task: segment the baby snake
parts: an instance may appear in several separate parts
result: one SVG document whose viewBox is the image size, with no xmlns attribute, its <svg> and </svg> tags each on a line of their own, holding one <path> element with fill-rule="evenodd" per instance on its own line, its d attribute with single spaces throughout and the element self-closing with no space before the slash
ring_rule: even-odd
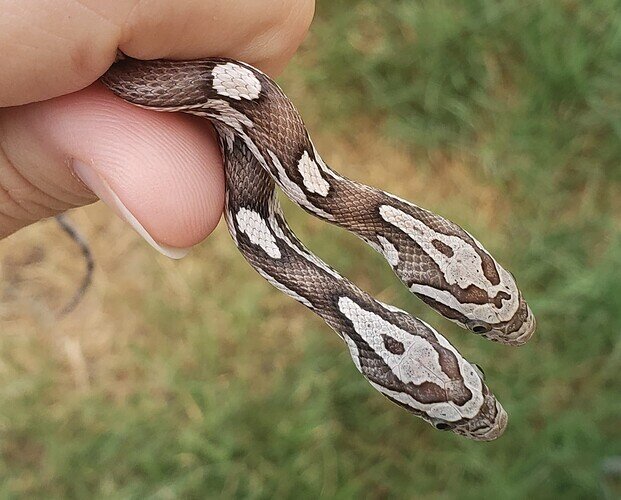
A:
<svg viewBox="0 0 621 500">
<path fill-rule="evenodd" d="M 277 184 L 290 199 L 312 215 L 351 231 L 384 256 L 402 282 L 424 302 L 449 319 L 485 338 L 512 345 L 524 344 L 534 332 L 535 320 L 511 274 L 501 267 L 474 237 L 452 222 L 390 194 L 346 178 L 329 168 L 318 154 L 296 109 L 273 80 L 248 64 L 220 57 L 191 61 L 142 61 L 126 58 L 116 62 L 100 80 L 113 92 L 134 105 L 158 111 L 183 112 L 208 118 L 217 132 L 226 172 L 226 194 L 225 217 L 231 237 L 244 257 L 266 280 L 319 315 L 346 343 L 356 367 L 383 396 L 437 427 L 477 440 L 492 440 L 501 435 L 507 425 L 507 414 L 485 383 L 482 371 L 468 361 L 442 336 L 429 325 L 403 311 L 372 298 L 308 250 L 293 233 L 285 221 L 274 189 Z"/>
</svg>

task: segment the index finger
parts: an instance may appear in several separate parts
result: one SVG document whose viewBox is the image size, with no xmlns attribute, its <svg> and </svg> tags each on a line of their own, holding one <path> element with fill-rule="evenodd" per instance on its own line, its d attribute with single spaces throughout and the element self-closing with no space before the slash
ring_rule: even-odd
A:
<svg viewBox="0 0 621 500">
<path fill-rule="evenodd" d="M 279 72 L 298 46 L 306 32 L 314 11 L 314 0 L 283 1 L 279 0 L 125 0 L 64 0 L 56 2 L 43 2 L 39 0 L 0 0 L 0 46 L 4 48 L 0 55 L 0 107 L 17 105 L 43 100 L 73 92 L 86 87 L 102 75 L 113 62 L 118 48 L 129 56 L 141 59 L 169 58 L 174 59 L 190 59 L 212 56 L 230 57 L 243 60 L 273 75 Z"/>
</svg>

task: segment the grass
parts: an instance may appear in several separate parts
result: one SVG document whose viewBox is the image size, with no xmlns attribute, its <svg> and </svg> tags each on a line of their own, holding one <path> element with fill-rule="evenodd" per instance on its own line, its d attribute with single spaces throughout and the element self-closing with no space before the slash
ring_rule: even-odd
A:
<svg viewBox="0 0 621 500">
<path fill-rule="evenodd" d="M 78 311 L 59 322 L 52 313 L 78 280 L 77 254 L 51 223 L 29 228 L 1 244 L 0 494 L 4 497 L 202 498 L 206 497 L 468 498 L 613 498 L 620 495 L 619 472 L 609 465 L 621 454 L 621 273 L 621 163 L 621 2 L 615 1 L 571 2 L 494 1 L 434 2 L 320 1 L 313 32 L 281 82 L 300 108 L 324 157 L 342 173 L 387 189 L 457 221 L 479 237 L 516 276 L 539 321 L 538 334 L 527 346 L 516 350 L 479 341 L 428 311 L 399 285 L 381 259 L 349 237 L 289 208 L 290 218 L 303 239 L 324 258 L 383 300 L 408 309 L 443 330 L 468 358 L 485 367 L 489 383 L 510 413 L 510 427 L 500 440 L 484 445 L 435 431 L 377 396 L 357 373 L 340 341 L 319 319 L 262 281 L 240 258 L 222 227 L 188 258 L 176 264 L 154 254 L 102 207 L 92 207 L 73 216 L 90 238 L 98 263 L 95 285 Z"/>
</svg>

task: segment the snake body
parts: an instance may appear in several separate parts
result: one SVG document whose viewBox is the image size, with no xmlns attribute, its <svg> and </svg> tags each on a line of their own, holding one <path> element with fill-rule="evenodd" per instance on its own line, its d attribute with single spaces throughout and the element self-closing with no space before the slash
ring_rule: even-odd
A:
<svg viewBox="0 0 621 500">
<path fill-rule="evenodd" d="M 475 238 L 454 223 L 395 196 L 344 177 L 327 166 L 318 153 L 296 109 L 274 81 L 250 65 L 230 59 L 214 58 L 192 61 L 143 61 L 127 58 L 115 63 L 101 80 L 110 90 L 130 103 L 152 110 L 189 113 L 210 119 L 218 135 L 226 172 L 225 220 L 233 240 L 248 262 L 271 284 L 318 314 L 346 343 L 356 367 L 378 391 L 387 398 L 437 427 L 478 440 L 496 439 L 506 428 L 507 414 L 486 385 L 481 369 L 465 360 L 455 348 L 431 326 L 401 310 L 374 299 L 309 251 L 286 224 L 276 194 L 276 185 L 300 207 L 315 216 L 353 232 L 385 257 L 399 278 L 414 293 L 443 316 L 488 339 L 517 346 L 529 339 L 535 328 L 535 320 L 511 274 L 504 270 Z"/>
</svg>

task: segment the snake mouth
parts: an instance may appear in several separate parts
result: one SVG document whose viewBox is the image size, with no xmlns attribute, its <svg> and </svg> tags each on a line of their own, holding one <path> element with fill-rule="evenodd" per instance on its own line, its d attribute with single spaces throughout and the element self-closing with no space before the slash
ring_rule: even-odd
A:
<svg viewBox="0 0 621 500">
<path fill-rule="evenodd" d="M 506 412 L 499 402 L 496 402 L 496 408 L 497 412 L 496 417 L 494 424 L 489 427 L 485 432 L 480 434 L 475 432 L 471 437 L 477 440 L 482 441 L 491 441 L 496 439 L 501 436 L 504 432 L 507 426 L 508 422 L 508 416 Z"/>
<path fill-rule="evenodd" d="M 456 433 L 476 441 L 493 441 L 502 435 L 506 429 L 508 422 L 508 416 L 501 404 L 497 401 L 495 401 L 495 414 L 493 418 L 489 420 L 485 419 L 482 424 L 481 421 L 477 422 L 472 421 L 465 425 L 454 429 Z"/>
</svg>

